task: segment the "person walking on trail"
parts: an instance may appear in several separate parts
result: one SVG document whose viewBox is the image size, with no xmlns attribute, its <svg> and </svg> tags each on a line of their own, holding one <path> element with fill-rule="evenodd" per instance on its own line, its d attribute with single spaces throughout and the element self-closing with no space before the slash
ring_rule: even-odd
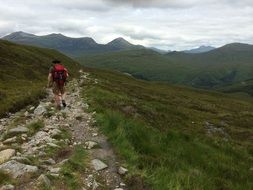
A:
<svg viewBox="0 0 253 190">
<path fill-rule="evenodd" d="M 52 60 L 53 65 L 50 69 L 49 71 L 48 78 L 48 86 L 49 88 L 52 87 L 53 95 L 54 93 L 54 98 L 56 105 L 57 108 L 60 109 L 62 104 L 63 107 L 66 107 L 65 94 L 66 94 L 65 89 L 66 81 L 69 75 L 67 69 L 60 63 L 62 62 L 58 60 L 54 60 L 53 62 Z"/>
</svg>

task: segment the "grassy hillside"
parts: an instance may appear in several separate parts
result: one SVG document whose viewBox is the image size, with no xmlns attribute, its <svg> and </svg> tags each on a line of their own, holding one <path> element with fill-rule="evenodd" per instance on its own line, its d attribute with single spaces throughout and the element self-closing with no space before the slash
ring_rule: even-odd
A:
<svg viewBox="0 0 253 190">
<path fill-rule="evenodd" d="M 252 171 L 253 155 L 252 137 L 253 133 L 252 125 L 253 121 L 253 103 L 236 99 L 223 94 L 155 83 L 141 81 L 119 73 L 101 70 L 89 69 L 92 78 L 84 86 L 84 92 L 93 111 L 97 113 L 97 124 L 109 138 L 120 157 L 124 160 L 126 165 L 131 170 L 127 178 L 129 189 L 153 189 L 157 190 L 168 189 L 214 190 L 219 189 L 240 190 L 238 189 L 250 190 L 253 186 L 253 175 Z"/>
<path fill-rule="evenodd" d="M 203 88 L 213 88 L 222 85 L 234 83 L 250 79 L 253 74 L 253 46 L 245 44 L 230 44 L 223 47 L 205 53 L 193 54 L 189 54 L 181 52 L 172 52 L 164 55 L 148 50 L 142 50 L 126 51 L 96 55 L 85 56 L 78 58 L 78 61 L 87 66 L 97 68 L 112 69 L 129 73 L 138 78 L 149 80 L 162 81 L 179 84 L 183 84 Z"/>
<path fill-rule="evenodd" d="M 32 46 L 17 45 L 6 41 L 0 40 L 0 104 L 0 115 L 2 115 L 9 111 L 14 111 L 44 95 L 43 92 L 45 86 L 46 88 L 47 81 L 47 77 L 50 66 L 53 59 L 58 59 L 62 61 L 64 65 L 68 68 L 72 76 L 76 75 L 79 67 L 79 64 L 55 50 L 51 50 L 40 48 L 30 47 Z"/>
<path fill-rule="evenodd" d="M 253 96 L 253 79 L 248 79 L 250 80 L 246 80 L 238 83 L 222 86 L 216 89 L 222 92 L 231 93 L 245 93 L 249 95 Z"/>
</svg>

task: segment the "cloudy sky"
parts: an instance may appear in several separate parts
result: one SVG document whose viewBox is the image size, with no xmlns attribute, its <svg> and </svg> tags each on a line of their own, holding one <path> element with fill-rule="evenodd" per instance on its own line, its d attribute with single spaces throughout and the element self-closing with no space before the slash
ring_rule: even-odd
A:
<svg viewBox="0 0 253 190">
<path fill-rule="evenodd" d="M 93 38 L 99 43 L 106 43 L 117 37 L 123 37 L 133 43 L 165 49 L 176 50 L 188 49 L 202 45 L 220 46 L 232 42 L 240 42 L 253 44 L 253 0 L 42 0 L 0 0 L 0 37 L 12 32 L 19 31 L 23 31 L 40 35 L 52 33 L 61 33 L 68 36 L 75 37 L 79 37 L 88 36 Z"/>
</svg>

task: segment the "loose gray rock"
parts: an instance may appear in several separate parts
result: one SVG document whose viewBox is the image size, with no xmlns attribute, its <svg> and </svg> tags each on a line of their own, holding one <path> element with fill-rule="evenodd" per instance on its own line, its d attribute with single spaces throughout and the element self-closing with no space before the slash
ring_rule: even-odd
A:
<svg viewBox="0 0 253 190">
<path fill-rule="evenodd" d="M 37 180 L 40 185 L 46 185 L 46 187 L 50 187 L 51 185 L 51 183 L 47 176 L 46 176 L 43 174 L 41 174 Z"/>
<path fill-rule="evenodd" d="M 41 105 L 40 105 L 34 110 L 34 114 L 37 116 L 39 116 L 45 113 L 46 111 L 45 107 Z"/>
<path fill-rule="evenodd" d="M 118 172 L 120 175 L 124 175 L 129 171 L 127 169 L 121 166 L 120 168 L 119 166 Z"/>
<path fill-rule="evenodd" d="M 33 105 L 29 110 L 31 111 L 35 109 L 35 107 Z"/>
<path fill-rule="evenodd" d="M 95 147 L 95 146 L 99 144 L 96 142 L 91 141 L 87 141 L 86 143 L 85 141 L 85 148 L 87 149 L 91 149 Z"/>
<path fill-rule="evenodd" d="M 16 135 L 15 137 L 9 138 L 4 141 L 3 140 L 3 144 L 8 144 L 15 143 L 17 139 Z"/>
<path fill-rule="evenodd" d="M 95 170 L 98 171 L 102 170 L 108 167 L 105 163 L 98 159 L 93 159 L 91 162 Z"/>
<path fill-rule="evenodd" d="M 0 164 L 1 164 L 7 161 L 13 156 L 14 156 L 15 152 L 15 150 L 13 149 L 7 149 L 0 152 Z"/>
<path fill-rule="evenodd" d="M 59 173 L 61 168 L 51 168 L 50 171 L 51 173 L 55 173 L 55 174 Z"/>
<path fill-rule="evenodd" d="M 27 133 L 29 130 L 28 128 L 20 126 L 20 127 L 13 128 L 8 131 L 8 134 L 14 135 L 13 134 Z"/>
<path fill-rule="evenodd" d="M 52 165 L 56 164 L 55 159 L 54 161 L 51 157 L 50 159 L 44 161 L 44 163 Z"/>
<path fill-rule="evenodd" d="M 0 170 L 1 170 L 8 173 L 9 174 L 14 178 L 16 178 L 24 176 L 28 174 L 32 174 L 37 172 L 38 170 L 39 169 L 35 166 L 28 165 L 17 162 L 17 161 L 12 160 L 0 165 Z"/>
<path fill-rule="evenodd" d="M 53 137 L 61 133 L 62 132 L 58 129 L 54 129 L 50 131 L 49 130 L 49 134 Z"/>
<path fill-rule="evenodd" d="M 29 116 L 29 112 L 27 110 L 24 114 L 25 117 L 28 117 Z"/>
<path fill-rule="evenodd" d="M 5 185 L 0 188 L 0 190 L 14 190 L 15 188 L 13 185 L 9 184 L 7 185 Z"/>
</svg>

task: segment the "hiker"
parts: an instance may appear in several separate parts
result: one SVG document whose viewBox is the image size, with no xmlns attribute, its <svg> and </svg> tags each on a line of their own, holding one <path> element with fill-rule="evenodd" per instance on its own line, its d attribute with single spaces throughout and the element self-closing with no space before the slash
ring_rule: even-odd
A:
<svg viewBox="0 0 253 190">
<path fill-rule="evenodd" d="M 48 86 L 49 88 L 52 87 L 53 95 L 54 93 L 54 98 L 56 105 L 57 108 L 60 109 L 62 104 L 63 107 L 66 107 L 65 96 L 66 93 L 65 90 L 66 79 L 69 77 L 68 72 L 66 68 L 62 65 L 61 66 L 61 61 L 57 60 L 52 61 L 53 64 L 49 71 L 48 80 Z"/>
</svg>

